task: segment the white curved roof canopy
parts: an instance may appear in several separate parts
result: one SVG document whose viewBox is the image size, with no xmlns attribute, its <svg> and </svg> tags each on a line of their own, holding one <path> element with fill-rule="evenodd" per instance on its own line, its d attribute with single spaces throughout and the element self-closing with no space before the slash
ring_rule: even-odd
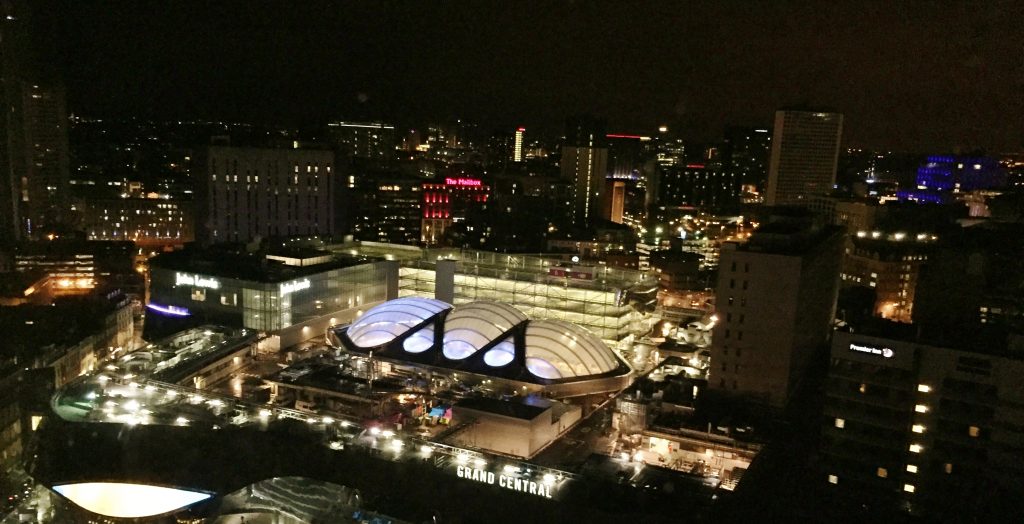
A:
<svg viewBox="0 0 1024 524">
<path fill-rule="evenodd" d="M 617 368 L 619 363 L 611 349 L 592 333 L 581 327 L 567 322 L 555 320 L 535 320 L 528 324 L 526 332 L 526 366 L 531 373 L 541 378 L 555 379 L 581 377 L 609 372 Z"/>
<path fill-rule="evenodd" d="M 459 306 L 445 318 L 445 330 L 443 340 L 443 354 L 450 359 L 463 359 L 475 353 L 481 348 L 506 333 L 514 326 L 527 320 L 527 316 L 514 307 L 505 304 L 480 301 Z M 495 355 L 490 361 L 503 363 L 488 364 L 494 366 L 507 364 L 512 359 Z"/>
<path fill-rule="evenodd" d="M 410 329 L 441 312 L 452 307 L 449 303 L 433 299 L 414 297 L 407 297 L 389 301 L 370 309 L 348 328 L 347 335 L 356 346 L 366 348 L 374 347 L 390 342 Z"/>
</svg>

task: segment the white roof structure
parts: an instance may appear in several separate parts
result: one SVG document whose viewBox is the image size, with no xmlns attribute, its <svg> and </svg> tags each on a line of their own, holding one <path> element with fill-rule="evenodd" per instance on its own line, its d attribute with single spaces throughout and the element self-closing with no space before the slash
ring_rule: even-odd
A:
<svg viewBox="0 0 1024 524">
<path fill-rule="evenodd" d="M 510 305 L 491 302 L 473 302 L 456 308 L 445 320 L 445 326 L 443 352 L 446 357 L 454 360 L 463 359 L 473 354 L 492 341 L 505 335 L 515 326 L 528 320 L 525 314 Z"/>
<path fill-rule="evenodd" d="M 409 297 L 390 301 L 371 309 L 345 331 L 350 349 L 361 350 L 375 349 L 377 355 L 499 376 L 541 379 L 545 381 L 559 381 L 579 379 L 621 371 L 629 368 L 602 340 L 584 328 L 568 322 L 556 320 L 531 320 L 519 310 L 507 304 L 482 301 L 456 306 L 432 299 Z M 443 323 L 427 322 L 444 315 Z M 442 337 L 437 337 L 435 330 L 443 327 Z M 402 340 L 400 345 L 393 343 L 397 338 Z M 509 366 L 518 358 L 519 365 Z M 415 332 L 407 333 L 419 325 Z"/>
<path fill-rule="evenodd" d="M 556 320 L 531 321 L 526 330 L 526 365 L 528 370 L 538 377 L 550 379 L 573 378 L 601 374 L 614 370 L 619 366 L 619 362 L 612 350 L 594 335 L 585 329 L 572 323 Z"/>
<path fill-rule="evenodd" d="M 350 326 L 347 333 L 350 340 L 360 347 L 369 348 L 378 346 L 390 342 L 410 329 L 435 316 L 439 313 L 453 307 L 445 302 L 433 299 L 414 297 L 407 297 L 389 301 L 370 309 Z"/>
</svg>

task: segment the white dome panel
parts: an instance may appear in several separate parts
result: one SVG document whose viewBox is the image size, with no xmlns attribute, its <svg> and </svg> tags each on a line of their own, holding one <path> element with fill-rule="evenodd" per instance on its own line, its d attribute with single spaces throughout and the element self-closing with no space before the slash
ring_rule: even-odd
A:
<svg viewBox="0 0 1024 524">
<path fill-rule="evenodd" d="M 439 300 L 415 297 L 407 297 L 389 301 L 370 309 L 348 328 L 347 335 L 352 342 L 357 346 L 365 348 L 374 347 L 387 343 L 430 318 L 453 306 Z"/>
<path fill-rule="evenodd" d="M 526 332 L 526 348 L 527 368 L 535 375 L 542 378 L 572 378 L 605 373 L 616 369 L 620 364 L 613 351 L 594 335 L 585 329 L 574 324 L 556 320 L 539 320 L 529 322 Z"/>
<path fill-rule="evenodd" d="M 507 340 L 498 344 L 489 350 L 484 355 L 484 361 L 488 366 L 495 367 L 500 367 L 509 364 L 514 358 L 515 351 L 514 342 Z"/>
<path fill-rule="evenodd" d="M 505 334 L 513 327 L 528 319 L 517 308 L 504 304 L 489 302 L 472 302 L 458 307 L 446 317 L 443 352 L 447 358 L 457 360 L 467 358 L 489 343 Z"/>
</svg>

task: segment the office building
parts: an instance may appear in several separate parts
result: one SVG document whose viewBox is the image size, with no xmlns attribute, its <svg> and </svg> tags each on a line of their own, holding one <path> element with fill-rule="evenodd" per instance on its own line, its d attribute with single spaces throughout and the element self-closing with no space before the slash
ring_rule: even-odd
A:
<svg viewBox="0 0 1024 524">
<path fill-rule="evenodd" d="M 769 205 L 801 204 L 810 196 L 825 194 L 831 191 L 835 182 L 838 157 L 842 133 L 843 115 L 833 112 L 782 109 L 776 112 L 773 133 L 765 202 Z"/>
<path fill-rule="evenodd" d="M 840 278 L 842 288 L 860 287 L 872 290 L 875 295 L 873 314 L 882 318 L 908 323 L 912 321 L 913 305 L 921 266 L 927 262 L 934 243 L 934 236 L 925 234 L 885 233 L 878 231 L 859 231 L 847 239 Z"/>
<path fill-rule="evenodd" d="M 84 241 L 58 239 L 18 243 L 14 248 L 14 270 L 21 272 L 41 272 L 47 275 L 55 286 L 54 290 L 62 293 L 83 292 L 115 278 L 119 275 L 135 275 L 134 266 L 135 245 L 129 241 Z"/>
<path fill-rule="evenodd" d="M 821 483 L 858 504 L 867 505 L 875 511 L 909 512 L 930 521 L 961 522 L 969 520 L 1008 521 L 1007 515 L 1021 515 L 1024 508 L 1018 495 L 1024 487 L 1024 434 L 1019 421 L 1024 420 L 1024 392 L 1019 385 L 1024 366 L 1021 356 L 1022 339 L 1003 335 L 979 336 L 965 346 L 950 346 L 925 332 L 919 340 L 914 329 L 906 330 L 886 323 L 875 326 L 862 326 L 855 332 L 836 332 L 833 339 L 823 429 Z"/>
<path fill-rule="evenodd" d="M 949 338 L 959 340 L 981 326 L 1001 325 L 1009 328 L 1024 329 L 1024 263 L 1024 234 L 1016 223 L 986 223 L 944 232 L 930 256 L 927 264 L 921 267 L 918 282 L 912 321 L 929 332 L 940 333 Z"/>
<path fill-rule="evenodd" d="M 622 225 L 624 218 L 624 214 L 626 195 L 626 182 L 619 180 L 606 180 L 605 199 L 603 203 L 603 219 Z"/>
<path fill-rule="evenodd" d="M 652 137 L 627 134 L 614 134 L 608 133 L 606 137 L 608 148 L 608 177 L 618 179 L 639 180 L 643 166 L 647 158 L 648 148 L 652 143 Z"/>
<path fill-rule="evenodd" d="M 204 242 L 250 242 L 259 238 L 302 236 L 330 236 L 334 234 L 334 154 L 329 151 L 309 149 L 282 149 L 212 146 L 202 151 L 194 166 L 197 187 L 196 200 L 196 238 Z"/>
<path fill-rule="evenodd" d="M 353 236 L 359 240 L 414 245 L 422 240 L 421 229 L 423 222 L 423 201 L 422 194 L 424 182 L 422 178 L 398 173 L 380 173 L 357 182 L 358 188 L 353 192 L 356 210 L 353 220 Z"/>
<path fill-rule="evenodd" d="M 762 196 L 766 188 L 768 175 L 769 155 L 771 148 L 771 132 L 767 128 L 731 126 L 726 129 L 724 142 L 721 148 L 721 158 L 722 168 L 734 174 L 738 179 L 746 194 Z"/>
<path fill-rule="evenodd" d="M 33 14 L 27 2 L 5 2 L 0 20 L 0 69 L 3 73 L 0 79 L 0 104 L 4 109 L 0 118 L 0 140 L 4 144 L 0 151 L 0 242 L 40 237 L 47 227 L 57 225 L 65 218 L 69 175 L 67 124 L 64 90 L 59 81 L 44 71 L 49 67 L 32 44 L 34 39 L 28 29 Z"/>
<path fill-rule="evenodd" d="M 658 209 L 685 208 L 697 208 L 710 211 L 734 211 L 739 208 L 740 196 L 741 176 L 726 169 L 713 169 L 702 163 L 691 163 L 682 165 L 664 166 L 658 165 L 650 173 L 647 186 L 649 194 L 646 199 L 649 206 L 649 216 Z"/>
<path fill-rule="evenodd" d="M 396 131 L 393 125 L 380 122 L 349 122 L 340 121 L 328 123 L 328 132 L 339 151 L 339 158 L 357 158 L 384 161 L 391 160 L 396 149 Z"/>
<path fill-rule="evenodd" d="M 842 229 L 834 227 L 813 227 L 805 217 L 778 217 L 762 225 L 745 243 L 729 242 L 722 243 L 716 292 L 717 322 L 713 331 L 709 388 L 724 395 L 743 397 L 776 408 L 783 408 L 815 352 L 823 351 L 831 331 L 837 296 L 843 241 Z"/>
<path fill-rule="evenodd" d="M 422 205 L 423 215 L 421 227 L 421 241 L 429 246 L 445 242 L 445 232 L 453 223 L 465 220 L 467 213 L 472 206 L 486 203 L 490 195 L 490 187 L 482 183 L 480 179 L 460 176 L 444 177 L 443 183 L 423 183 L 422 196 L 423 200 Z"/>
<path fill-rule="evenodd" d="M 192 201 L 155 198 L 110 198 L 108 199 L 88 199 L 82 205 L 82 218 L 83 228 L 89 240 L 120 241 L 129 240 L 141 247 L 153 247 L 181 245 L 194 240 L 194 218 Z"/>
<path fill-rule="evenodd" d="M 1007 185 L 1007 171 L 996 158 L 946 155 L 928 156 L 926 161 L 920 165 L 917 171 L 915 188 L 897 191 L 898 199 L 926 203 L 949 203 L 955 194 L 981 190 L 999 189 Z"/>
<path fill-rule="evenodd" d="M 607 170 L 608 153 L 604 121 L 590 117 L 577 117 L 569 120 L 560 163 L 561 172 L 564 179 L 575 181 L 575 195 L 572 210 L 572 220 L 575 225 L 583 227 L 591 226 L 601 219 Z"/>
</svg>

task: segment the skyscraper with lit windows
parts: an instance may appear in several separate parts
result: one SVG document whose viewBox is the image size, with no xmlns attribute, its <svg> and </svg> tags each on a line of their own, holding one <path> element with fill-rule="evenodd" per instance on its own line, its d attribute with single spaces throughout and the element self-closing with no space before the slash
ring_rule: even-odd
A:
<svg viewBox="0 0 1024 524">
<path fill-rule="evenodd" d="M 513 153 L 513 162 L 523 162 L 523 144 L 524 140 L 525 128 L 524 127 L 520 127 L 516 129 L 515 135 Z"/>
<path fill-rule="evenodd" d="M 605 122 L 588 116 L 569 118 L 565 141 L 562 147 L 561 170 L 563 178 L 575 180 L 575 195 L 572 216 L 574 225 L 588 227 L 601 218 L 604 199 L 608 154 Z"/>
<path fill-rule="evenodd" d="M 830 192 L 835 182 L 838 157 L 844 117 L 841 113 L 798 109 L 783 109 L 776 112 L 765 202 L 770 205 L 802 204 L 808 197 Z"/>
</svg>

